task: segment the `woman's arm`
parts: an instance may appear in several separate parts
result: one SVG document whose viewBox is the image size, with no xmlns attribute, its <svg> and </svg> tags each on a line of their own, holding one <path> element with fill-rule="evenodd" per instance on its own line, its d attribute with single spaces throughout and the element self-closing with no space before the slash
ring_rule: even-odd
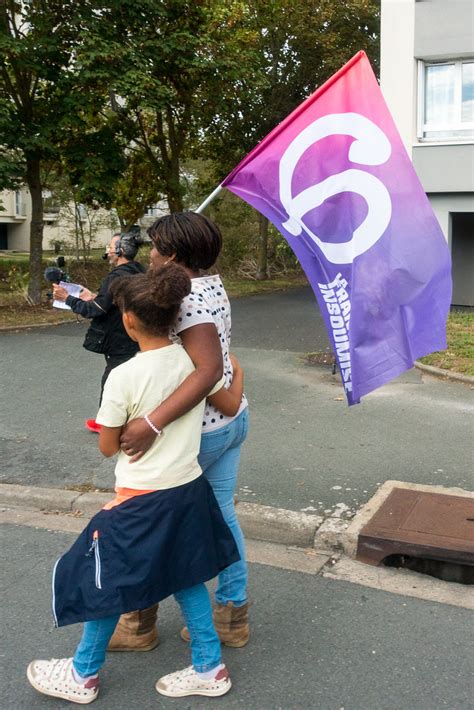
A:
<svg viewBox="0 0 474 710">
<path fill-rule="evenodd" d="M 188 328 L 180 333 L 183 344 L 196 369 L 183 382 L 171 395 L 154 410 L 147 414 L 149 418 L 158 429 L 162 429 L 189 411 L 204 399 L 221 377 L 223 369 L 222 354 L 219 337 L 215 325 L 211 323 L 204 323 Z M 129 422 L 124 429 L 120 438 L 121 449 L 128 455 L 133 457 L 130 462 L 138 460 L 150 447 L 156 438 L 156 434 L 149 426 L 145 420 L 140 418 Z"/>
<path fill-rule="evenodd" d="M 208 396 L 208 400 L 223 414 L 227 416 L 234 416 L 238 411 L 240 407 L 242 399 L 244 383 L 244 374 L 239 362 L 235 356 L 231 354 L 230 356 L 233 368 L 233 376 L 232 383 L 228 389 L 222 387 L 217 393 Z"/>
<path fill-rule="evenodd" d="M 109 427 L 101 425 L 99 436 L 99 449 L 102 454 L 107 457 L 110 457 L 116 454 L 120 449 L 120 435 L 123 427 Z"/>
</svg>

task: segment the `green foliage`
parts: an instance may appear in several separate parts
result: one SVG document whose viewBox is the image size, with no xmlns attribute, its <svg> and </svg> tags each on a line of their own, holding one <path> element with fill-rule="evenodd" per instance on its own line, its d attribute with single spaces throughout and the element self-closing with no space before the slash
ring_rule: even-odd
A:
<svg viewBox="0 0 474 710">
<path fill-rule="evenodd" d="M 117 211 L 123 230 L 139 221 L 147 208 L 162 199 L 162 181 L 147 153 L 140 150 L 133 150 L 128 155 L 127 166 L 117 183 L 115 189 L 114 207 Z"/>
<path fill-rule="evenodd" d="M 0 3 L 0 189 L 28 183 L 33 203 L 30 291 L 38 298 L 42 247 L 42 180 L 49 171 L 63 178 L 74 193 L 74 200 L 94 209 L 98 205 L 116 207 L 123 225 L 135 223 L 147 207 L 165 196 L 172 212 L 194 202 L 194 196 L 212 189 L 258 141 L 359 49 L 365 49 L 377 70 L 379 7 L 377 0 L 315 0 L 307 3 L 290 0 L 140 0 L 32 0 L 21 2 Z M 247 207 L 232 207 L 217 214 L 227 238 L 223 256 L 232 268 L 242 261 L 256 259 L 258 219 Z M 293 257 L 280 237 L 270 227 L 268 252 L 274 268 L 289 268 Z M 207 176 L 194 184 L 183 166 L 197 160 L 208 160 Z"/>
<path fill-rule="evenodd" d="M 377 72 L 380 4 L 374 0 L 319 0 L 315 2 L 295 2 L 291 0 L 250 0 L 243 4 L 247 34 L 250 44 L 233 81 L 226 81 L 220 88 L 221 109 L 209 125 L 203 137 L 209 154 L 220 169 L 219 181 L 269 132 L 321 84 L 325 81 L 358 51 L 364 48 Z"/>
<path fill-rule="evenodd" d="M 96 48 L 88 41 L 96 26 L 102 22 L 102 14 L 94 0 L 31 0 L 27 2 L 10 2 L 0 4 L 0 144 L 4 149 L 0 158 L 0 188 L 10 188 L 21 181 L 29 186 L 32 202 L 32 217 L 30 235 L 30 296 L 35 303 L 39 303 L 41 292 L 41 260 L 43 235 L 41 170 L 45 165 L 58 167 L 65 164 L 72 175 L 72 181 L 80 181 L 84 202 L 99 198 L 103 202 L 111 201 L 113 186 L 124 164 L 115 140 L 116 119 L 108 115 L 106 109 L 108 98 L 106 77 L 98 71 L 90 71 L 95 62 Z"/>
<path fill-rule="evenodd" d="M 8 271 L 5 280 L 8 290 L 15 296 L 20 298 L 29 304 L 32 305 L 31 299 L 29 298 L 28 293 L 29 275 L 27 271 L 23 271 L 18 265 L 11 265 Z"/>
<path fill-rule="evenodd" d="M 128 0 L 124 2 L 109 2 L 103 20 L 107 29 L 108 45 L 113 46 L 112 52 L 118 59 L 110 85 L 112 108 L 120 120 L 123 131 L 130 139 L 128 150 L 146 160 L 146 172 L 153 171 L 153 179 L 147 186 L 154 195 L 166 195 L 171 211 L 182 209 L 185 189 L 182 172 L 182 162 L 200 149 L 203 134 L 217 113 L 224 108 L 220 100 L 223 85 L 236 76 L 245 47 L 239 40 L 246 31 L 241 28 L 242 3 L 234 0 L 142 0 L 138 3 Z M 105 31 L 97 26 L 98 35 L 93 44 L 100 44 L 99 39 Z M 131 174 L 125 179 L 133 179 L 133 157 L 127 169 Z"/>
<path fill-rule="evenodd" d="M 71 135 L 65 142 L 63 152 L 63 164 L 70 183 L 74 187 L 78 200 L 84 204 L 99 204 L 105 207 L 111 207 L 116 199 L 116 187 L 126 167 L 126 159 L 124 153 L 124 147 L 118 136 L 114 127 L 111 122 L 103 124 L 92 131 L 86 132 L 83 125 L 75 135 Z"/>
</svg>

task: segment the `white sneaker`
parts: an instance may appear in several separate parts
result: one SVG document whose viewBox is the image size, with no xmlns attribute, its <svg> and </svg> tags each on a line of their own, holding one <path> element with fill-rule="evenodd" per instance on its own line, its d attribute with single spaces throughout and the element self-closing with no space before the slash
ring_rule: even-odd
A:
<svg viewBox="0 0 474 710">
<path fill-rule="evenodd" d="M 215 678 L 208 680 L 204 680 L 199 677 L 192 666 L 190 666 L 182 670 L 167 675 L 159 679 L 155 686 L 158 693 L 170 697 L 182 697 L 190 695 L 201 695 L 211 697 L 224 695 L 229 691 L 232 685 L 227 668 L 225 666 L 219 670 Z"/>
<path fill-rule="evenodd" d="M 72 658 L 64 658 L 66 659 L 35 660 L 30 663 L 27 669 L 27 677 L 31 685 L 39 692 L 49 696 L 61 698 L 79 704 L 87 704 L 92 702 L 97 698 L 99 691 L 99 681 L 98 677 L 90 679 L 83 684 L 78 683 L 74 677 L 72 669 Z"/>
</svg>

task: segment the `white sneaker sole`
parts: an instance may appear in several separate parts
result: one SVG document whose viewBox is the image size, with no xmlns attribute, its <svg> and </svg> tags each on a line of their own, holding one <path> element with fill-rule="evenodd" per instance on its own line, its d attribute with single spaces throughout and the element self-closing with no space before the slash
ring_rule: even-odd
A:
<svg viewBox="0 0 474 710">
<path fill-rule="evenodd" d="M 47 690 L 37 683 L 35 679 L 32 671 L 32 667 L 34 662 L 29 664 L 27 671 L 27 678 L 31 685 L 36 690 L 40 693 L 48 696 L 60 698 L 77 704 L 89 704 L 95 700 L 96 700 L 98 694 L 92 698 L 78 699 L 80 698 L 72 698 L 60 692 L 55 691 L 51 690 Z"/>
<path fill-rule="evenodd" d="M 224 695 L 231 689 L 232 685 L 230 678 L 224 687 L 214 690 L 199 689 L 193 690 L 167 690 L 159 687 L 159 681 L 155 684 L 155 688 L 158 693 L 168 697 L 183 697 L 195 695 L 210 697 L 218 697 Z"/>
</svg>

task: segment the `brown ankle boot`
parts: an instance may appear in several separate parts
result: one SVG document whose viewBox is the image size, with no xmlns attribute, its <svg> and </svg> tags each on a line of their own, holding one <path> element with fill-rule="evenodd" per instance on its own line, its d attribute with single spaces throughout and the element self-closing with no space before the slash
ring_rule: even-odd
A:
<svg viewBox="0 0 474 710">
<path fill-rule="evenodd" d="M 157 617 L 158 603 L 151 607 L 143 610 L 122 614 L 107 648 L 108 651 L 149 651 L 155 648 L 159 642 L 156 625 Z"/>
<path fill-rule="evenodd" d="M 235 607 L 232 602 L 228 602 L 226 605 L 216 604 L 213 614 L 213 618 L 216 631 L 220 639 L 221 643 L 227 646 L 239 648 L 244 646 L 248 643 L 249 637 L 248 609 L 249 605 L 248 602 L 239 607 Z M 190 636 L 187 627 L 184 627 L 179 634 L 184 641 L 190 642 Z"/>
</svg>

